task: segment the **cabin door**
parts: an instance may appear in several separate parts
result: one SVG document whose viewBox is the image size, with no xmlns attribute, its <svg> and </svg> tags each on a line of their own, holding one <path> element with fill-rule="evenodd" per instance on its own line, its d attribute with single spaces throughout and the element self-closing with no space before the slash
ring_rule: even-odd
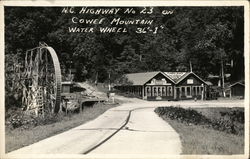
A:
<svg viewBox="0 0 250 159">
<path fill-rule="evenodd" d="M 180 99 L 181 97 L 180 88 L 176 88 L 176 99 Z"/>
</svg>

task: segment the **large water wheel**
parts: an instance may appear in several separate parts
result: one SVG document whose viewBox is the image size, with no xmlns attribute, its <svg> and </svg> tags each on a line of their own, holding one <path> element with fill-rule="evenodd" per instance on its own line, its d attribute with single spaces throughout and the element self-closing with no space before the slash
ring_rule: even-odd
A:
<svg viewBox="0 0 250 159">
<path fill-rule="evenodd" d="M 48 46 L 44 43 L 40 43 L 38 47 L 31 49 L 26 51 L 24 72 L 22 81 L 23 89 L 23 95 L 22 102 L 25 110 L 33 112 L 37 115 L 47 113 L 58 113 L 60 109 L 61 93 L 61 73 L 60 64 L 56 53 L 53 48 Z"/>
</svg>

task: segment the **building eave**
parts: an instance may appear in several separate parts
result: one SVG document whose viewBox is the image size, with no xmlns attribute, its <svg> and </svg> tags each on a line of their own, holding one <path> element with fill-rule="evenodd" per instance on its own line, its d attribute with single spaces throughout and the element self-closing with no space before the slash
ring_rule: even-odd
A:
<svg viewBox="0 0 250 159">
<path fill-rule="evenodd" d="M 160 73 L 168 79 L 175 84 L 176 84 L 175 81 L 174 81 L 167 75 L 163 72 L 160 71 L 157 73 L 147 81 L 142 85 L 144 85 L 151 80 L 157 75 Z"/>
<path fill-rule="evenodd" d="M 190 72 L 186 74 L 177 81 L 176 84 L 178 84 L 182 81 L 188 76 L 191 74 L 192 74 L 205 84 L 207 85 L 207 83 L 197 75 L 193 72 Z"/>
<path fill-rule="evenodd" d="M 240 82 L 237 82 L 229 86 L 230 87 L 235 86 L 237 84 L 244 86 L 246 86 L 244 84 Z"/>
</svg>

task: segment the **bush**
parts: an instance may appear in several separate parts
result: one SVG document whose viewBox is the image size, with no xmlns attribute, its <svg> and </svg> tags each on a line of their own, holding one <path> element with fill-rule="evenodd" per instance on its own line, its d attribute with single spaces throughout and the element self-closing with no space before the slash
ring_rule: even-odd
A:
<svg viewBox="0 0 250 159">
<path fill-rule="evenodd" d="M 234 109 L 228 112 L 220 112 L 221 116 L 226 117 L 227 117 L 232 120 L 240 123 L 244 124 L 244 112 L 237 109 L 235 111 Z"/>
<path fill-rule="evenodd" d="M 11 128 L 15 128 L 13 129 L 21 127 L 25 128 L 29 128 L 34 125 L 35 125 L 36 121 L 35 120 L 32 116 L 26 114 L 23 110 L 19 109 L 11 109 L 6 112 L 6 126 L 10 127 Z"/>
<path fill-rule="evenodd" d="M 15 95 L 6 92 L 5 99 L 5 110 L 8 111 L 10 109 L 21 108 L 21 97 L 17 94 L 13 94 Z"/>
<path fill-rule="evenodd" d="M 206 117 L 194 110 L 190 109 L 184 109 L 180 107 L 174 107 L 170 106 L 172 107 L 159 107 L 155 109 L 155 112 L 159 114 L 161 116 L 165 115 L 167 117 L 173 120 L 177 120 L 183 123 L 189 124 L 193 124 L 197 125 L 197 124 L 201 125 L 203 124 L 210 123 L 210 120 L 206 118 Z"/>
<path fill-rule="evenodd" d="M 221 116 L 221 119 L 219 121 L 215 120 L 212 120 L 216 123 L 217 123 L 216 127 L 217 127 L 223 131 L 224 131 L 235 134 L 243 135 L 244 133 L 244 120 L 245 122 L 244 115 L 244 111 L 236 110 L 232 110 L 225 112 L 226 111 L 222 111 L 220 112 Z"/>
<path fill-rule="evenodd" d="M 43 116 L 39 116 L 35 118 L 36 124 L 35 122 L 35 126 L 42 125 L 46 125 L 54 123 L 62 120 L 63 116 L 63 114 L 57 113 L 59 114 L 46 113 L 44 117 Z"/>
<path fill-rule="evenodd" d="M 46 113 L 44 117 L 40 115 L 41 116 L 36 117 L 33 115 L 20 109 L 14 108 L 16 109 L 9 109 L 6 113 L 5 122 L 6 120 L 6 126 L 11 129 L 20 128 L 24 129 L 28 129 L 39 125 L 45 125 L 54 123 L 59 121 L 62 120 L 63 116 L 62 114 L 58 114 Z"/>
<path fill-rule="evenodd" d="M 155 109 L 155 111 L 159 116 L 164 117 L 170 118 L 172 120 L 176 120 L 179 122 L 184 123 L 188 125 L 201 125 L 205 127 L 213 128 L 213 129 L 230 133 L 238 135 L 243 135 L 244 133 L 244 112 L 239 110 L 222 111 L 220 112 L 221 116 L 219 119 L 215 118 L 210 119 L 195 110 L 191 109 L 185 109 L 180 107 L 176 107 L 170 106 L 172 107 L 159 107 Z"/>
</svg>

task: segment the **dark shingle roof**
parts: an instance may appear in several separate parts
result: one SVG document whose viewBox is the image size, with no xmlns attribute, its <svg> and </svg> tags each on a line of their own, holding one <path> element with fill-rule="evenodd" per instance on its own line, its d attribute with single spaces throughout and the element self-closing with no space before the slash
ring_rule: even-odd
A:
<svg viewBox="0 0 250 159">
<path fill-rule="evenodd" d="M 138 73 L 134 73 L 126 74 L 125 76 L 128 80 L 128 81 L 133 83 L 133 85 L 143 85 L 149 80 L 159 73 L 159 71 L 157 72 L 148 72 Z"/>
</svg>

